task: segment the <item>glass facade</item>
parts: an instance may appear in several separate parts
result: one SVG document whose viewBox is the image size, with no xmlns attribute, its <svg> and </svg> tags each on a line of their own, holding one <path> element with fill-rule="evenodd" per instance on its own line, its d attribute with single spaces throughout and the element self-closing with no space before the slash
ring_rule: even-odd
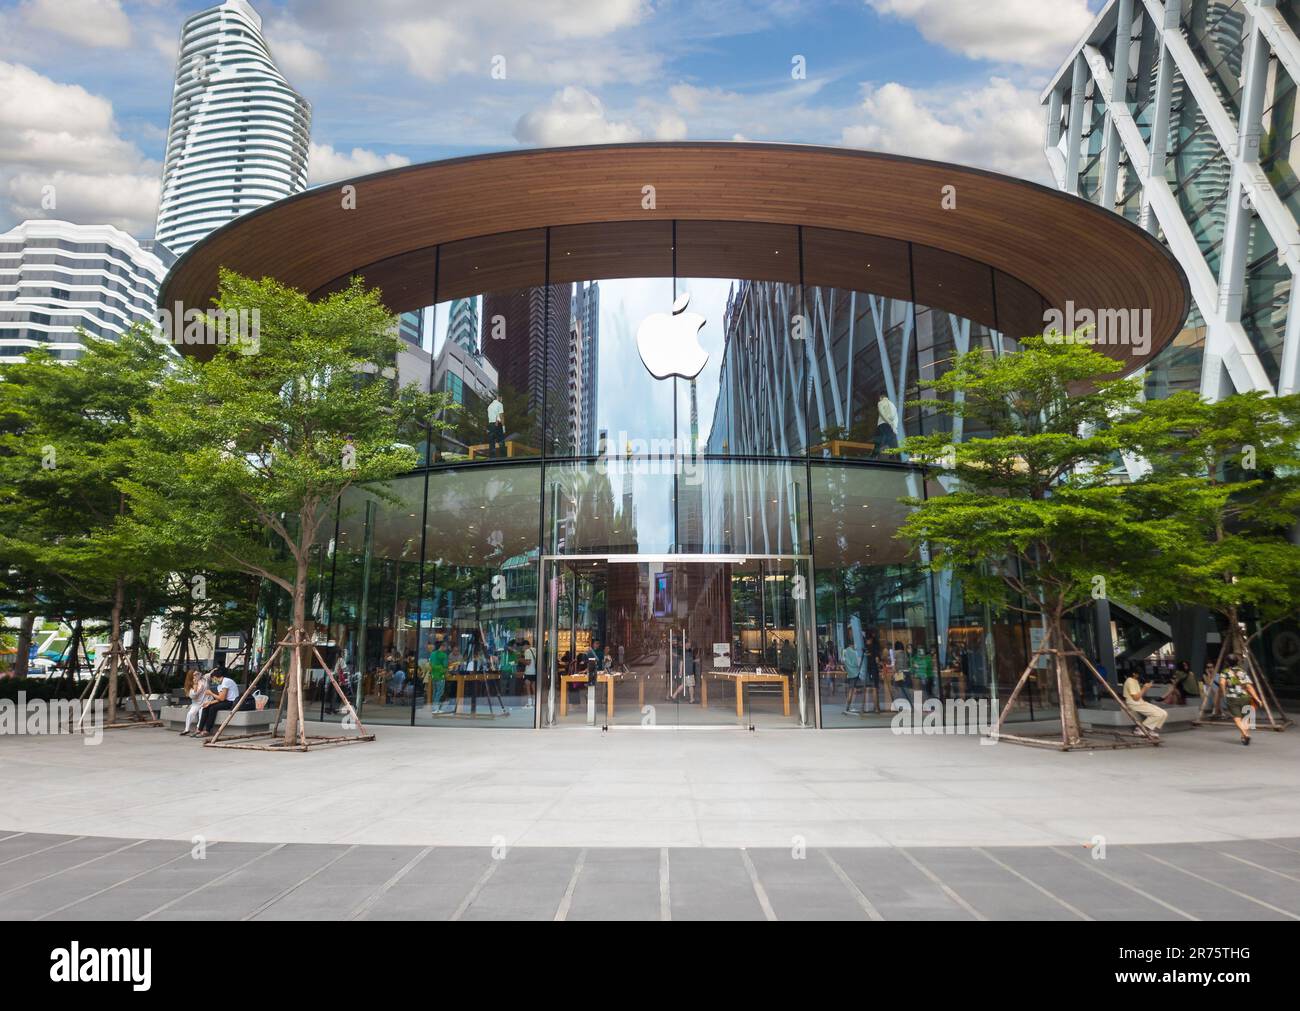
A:
<svg viewBox="0 0 1300 1011">
<path fill-rule="evenodd" d="M 894 451 L 903 438 L 950 422 L 912 406 L 965 350 L 1001 352 L 1043 325 L 1043 301 L 1025 286 L 978 263 L 903 241 L 789 226 L 694 221 L 581 225 L 451 243 L 431 256 L 428 389 L 453 392 L 455 403 L 431 438 L 428 465 L 381 488 L 353 488 L 339 505 L 336 533 L 321 554 L 314 612 L 327 659 L 342 673 L 363 721 L 380 724 L 493 727 L 734 725 L 787 728 L 888 726 L 894 700 L 997 699 L 1023 670 L 1027 635 L 1018 622 L 968 603 L 955 581 L 930 571 L 896 534 L 908 508 L 899 498 L 941 493 Z M 314 672 L 318 718 L 339 718 L 321 672 Z M 506 264 L 531 287 L 493 288 Z"/>
</svg>

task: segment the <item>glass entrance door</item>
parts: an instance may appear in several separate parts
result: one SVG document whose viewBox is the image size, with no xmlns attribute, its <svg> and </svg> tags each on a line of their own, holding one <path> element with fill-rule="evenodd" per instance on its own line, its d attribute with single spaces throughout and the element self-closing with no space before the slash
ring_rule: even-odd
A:
<svg viewBox="0 0 1300 1011">
<path fill-rule="evenodd" d="M 600 557 L 551 557 L 543 560 L 538 690 L 541 726 L 684 727 L 811 727 L 818 723 L 810 573 L 806 559 L 795 557 Z"/>
</svg>

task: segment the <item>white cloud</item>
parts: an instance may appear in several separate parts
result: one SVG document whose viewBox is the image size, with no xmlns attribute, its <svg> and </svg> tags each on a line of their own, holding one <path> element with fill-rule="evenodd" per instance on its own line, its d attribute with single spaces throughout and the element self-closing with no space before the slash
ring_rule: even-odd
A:
<svg viewBox="0 0 1300 1011">
<path fill-rule="evenodd" d="M 328 65 L 324 56 L 312 47 L 298 40 L 286 38 L 276 40 L 272 48 L 272 55 L 278 67 L 291 83 L 306 80 L 321 80 L 328 76 Z"/>
<path fill-rule="evenodd" d="M 34 28 L 56 33 L 74 41 L 91 47 L 123 48 L 131 44 L 131 22 L 122 8 L 119 0 L 26 0 L 21 9 L 24 20 Z"/>
<path fill-rule="evenodd" d="M 23 65 L 0 61 L 0 149 L 5 155 L 0 167 L 0 208 L 14 220 L 37 216 L 57 217 L 81 223 L 110 223 L 136 234 L 151 234 L 156 213 L 161 167 L 119 134 L 111 102 L 78 86 L 56 82 Z M 56 205 L 42 207 L 42 197 L 52 193 Z"/>
<path fill-rule="evenodd" d="M 683 118 L 678 114 L 671 112 L 665 112 L 659 118 L 654 127 L 654 139 L 661 141 L 676 141 L 685 139 L 687 135 L 687 127 Z"/>
<path fill-rule="evenodd" d="M 564 145 L 631 142 L 640 138 L 642 132 L 630 123 L 610 121 L 606 116 L 604 106 L 598 97 L 582 88 L 569 86 L 556 93 L 548 104 L 530 111 L 519 119 L 514 132 L 515 138 L 522 143 L 547 147 Z"/>
<path fill-rule="evenodd" d="M 355 177 L 410 164 L 410 158 L 392 153 L 382 154 L 356 146 L 349 152 L 336 151 L 331 145 L 313 143 L 310 147 L 308 167 L 308 182 L 311 186 Z"/>
<path fill-rule="evenodd" d="M 844 145 L 903 154 L 916 157 L 974 165 L 1045 182 L 1046 169 L 1042 151 L 1043 125 L 1036 91 L 1018 87 L 1005 78 L 993 77 L 984 87 L 917 90 L 895 83 L 866 89 L 859 113 L 861 121 L 843 128 L 841 138 Z"/>
<path fill-rule="evenodd" d="M 913 22 L 925 39 L 973 59 L 1051 68 L 1059 63 L 1094 19 L 1086 0 L 919 0 L 866 0 L 877 13 Z"/>
<path fill-rule="evenodd" d="M 600 87 L 613 81 L 645 81 L 662 64 L 663 56 L 649 52 L 649 36 L 635 30 L 652 11 L 646 0 L 444 0 L 434 5 L 425 0 L 366 0 L 364 18 L 358 18 L 355 0 L 293 0 L 277 14 L 272 44 L 285 35 L 308 38 L 331 65 L 362 56 L 370 66 L 397 64 L 418 80 L 441 82 L 461 76 L 490 82 L 500 78 L 500 59 L 505 59 L 506 80 L 557 85 L 578 83 L 586 87 Z"/>
</svg>

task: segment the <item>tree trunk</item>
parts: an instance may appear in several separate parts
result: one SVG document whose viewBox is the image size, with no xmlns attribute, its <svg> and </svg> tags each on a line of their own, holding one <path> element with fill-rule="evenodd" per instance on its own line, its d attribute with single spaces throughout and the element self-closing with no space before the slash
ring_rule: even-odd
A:
<svg viewBox="0 0 1300 1011">
<path fill-rule="evenodd" d="M 1059 612 L 1051 615 L 1048 633 L 1055 652 L 1055 660 L 1064 743 L 1068 746 L 1076 746 L 1081 743 L 1082 737 L 1077 708 L 1075 689 L 1069 666 L 1068 659 L 1064 654 L 1066 639 L 1063 626 L 1063 617 Z"/>
<path fill-rule="evenodd" d="M 14 673 L 15 678 L 20 679 L 27 677 L 29 669 L 29 658 L 33 637 L 34 624 L 36 616 L 35 611 L 26 611 L 21 616 L 17 640 L 17 652 L 15 660 Z"/>
<path fill-rule="evenodd" d="M 290 651 L 289 672 L 285 688 L 286 740 L 292 739 L 299 744 L 305 733 L 303 706 L 303 686 L 306 655 L 306 647 L 299 647 Z M 304 550 L 298 555 L 294 584 L 292 608 L 292 626 L 289 634 L 294 637 L 305 634 L 307 622 L 306 611 L 306 599 L 308 587 L 310 552 Z"/>
<path fill-rule="evenodd" d="M 115 722 L 118 702 L 118 680 L 122 633 L 122 616 L 125 598 L 125 579 L 121 575 L 115 579 L 115 588 L 111 619 L 111 633 L 109 647 L 112 658 L 108 673 L 108 687 L 106 717 L 106 722 Z"/>
</svg>

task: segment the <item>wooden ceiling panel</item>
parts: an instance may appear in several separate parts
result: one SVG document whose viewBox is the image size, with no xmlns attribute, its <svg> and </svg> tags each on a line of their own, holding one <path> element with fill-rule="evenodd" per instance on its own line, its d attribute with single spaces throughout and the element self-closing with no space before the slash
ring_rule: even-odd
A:
<svg viewBox="0 0 1300 1011">
<path fill-rule="evenodd" d="M 1103 347 L 1128 369 L 1143 364 L 1179 332 L 1190 303 L 1186 279 L 1171 254 L 1147 233 L 1111 212 L 1046 187 L 971 168 L 856 150 L 775 144 L 682 142 L 515 151 L 409 166 L 313 189 L 243 215 L 206 238 L 177 262 L 165 282 L 160 302 L 203 308 L 210 304 L 222 265 L 250 276 L 272 276 L 305 292 L 324 292 L 357 272 L 382 289 L 389 308 L 398 313 L 427 304 L 429 250 L 441 244 L 438 300 L 542 284 L 546 227 L 551 227 L 553 247 L 566 226 L 589 226 L 585 265 L 556 271 L 563 276 L 647 276 L 644 264 L 662 257 L 662 239 L 650 224 L 678 222 L 678 275 L 797 279 L 797 250 L 785 253 L 794 225 L 856 234 L 911 243 L 996 270 L 1055 307 L 1151 310 L 1153 337 L 1146 358 L 1125 347 Z M 981 285 L 954 277 L 944 279 L 946 310 L 982 320 L 988 305 Z M 856 268 L 808 253 L 822 237 L 805 246 L 805 282 L 842 285 Z M 593 226 L 629 221 L 648 228 L 650 250 Z M 753 242 L 729 237 L 721 222 L 751 223 Z M 690 251 L 686 239 L 697 222 L 700 251 Z M 342 185 L 354 186 L 355 202 L 342 199 Z M 575 254 L 582 231 L 567 232 Z M 822 278 L 808 269 L 819 260 L 827 272 Z M 200 345 L 182 349 L 199 355 L 212 350 Z M 601 274 L 598 263 L 622 273 Z"/>
</svg>

